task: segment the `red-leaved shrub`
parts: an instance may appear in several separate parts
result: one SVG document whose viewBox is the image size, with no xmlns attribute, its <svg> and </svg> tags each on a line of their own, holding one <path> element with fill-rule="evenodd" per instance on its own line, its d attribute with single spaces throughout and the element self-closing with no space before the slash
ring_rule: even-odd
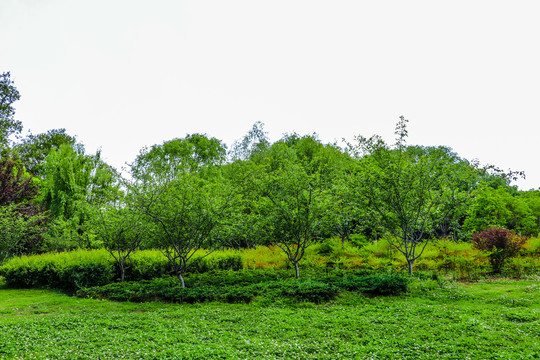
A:
<svg viewBox="0 0 540 360">
<path fill-rule="evenodd" d="M 516 255 L 528 239 L 525 237 L 521 237 L 509 230 L 498 227 L 492 227 L 484 231 L 473 234 L 472 239 L 473 247 L 482 250 L 490 251 L 492 253 L 489 256 L 491 266 L 494 273 L 501 273 L 502 268 L 506 260 L 507 259 Z"/>
</svg>

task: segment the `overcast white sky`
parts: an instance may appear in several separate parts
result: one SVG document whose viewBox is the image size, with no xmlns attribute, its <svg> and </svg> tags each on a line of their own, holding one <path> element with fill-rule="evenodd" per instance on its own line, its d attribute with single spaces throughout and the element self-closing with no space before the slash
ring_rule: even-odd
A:
<svg viewBox="0 0 540 360">
<path fill-rule="evenodd" d="M 190 133 L 206 133 L 231 144 L 247 132 L 255 121 L 263 121 L 272 141 L 288 132 L 317 133 L 324 142 L 378 134 L 393 142 L 394 126 L 401 114 L 409 120 L 409 144 L 446 145 L 465 158 L 526 172 L 527 180 L 518 182 L 521 189 L 540 188 L 539 148 L 540 118 L 540 1 L 532 1 L 401 1 L 315 1 L 273 0 L 269 1 L 77 0 L 0 0 L 0 72 L 10 71 L 22 98 L 16 105 L 16 115 L 27 130 L 37 134 L 55 128 L 65 128 L 92 152 L 101 147 L 106 160 L 117 168 L 133 160 L 141 148 Z"/>
</svg>

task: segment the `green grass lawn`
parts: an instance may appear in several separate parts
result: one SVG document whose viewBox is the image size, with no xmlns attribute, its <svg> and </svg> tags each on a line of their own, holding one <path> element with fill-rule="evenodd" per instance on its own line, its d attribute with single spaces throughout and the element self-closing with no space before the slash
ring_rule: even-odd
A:
<svg viewBox="0 0 540 360">
<path fill-rule="evenodd" d="M 404 296 L 368 298 L 357 294 L 347 294 L 332 302 L 320 305 L 305 303 L 294 305 L 257 302 L 245 305 L 216 303 L 185 305 L 157 303 L 121 303 L 77 298 L 46 290 L 17 290 L 0 288 L 0 359 L 282 359 L 540 359 L 540 281 L 539 277 L 516 281 L 506 279 L 467 284 L 449 284 L 441 288 L 428 283 L 417 283 L 410 294 Z"/>
</svg>

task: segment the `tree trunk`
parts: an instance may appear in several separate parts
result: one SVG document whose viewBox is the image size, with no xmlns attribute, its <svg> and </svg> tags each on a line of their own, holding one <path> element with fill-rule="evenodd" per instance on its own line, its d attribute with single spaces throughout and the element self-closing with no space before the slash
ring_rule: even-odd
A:
<svg viewBox="0 0 540 360">
<path fill-rule="evenodd" d="M 181 273 L 178 274 L 178 279 L 179 279 L 181 283 L 181 287 L 184 288 L 185 288 L 185 284 L 184 279 Z"/>
<path fill-rule="evenodd" d="M 124 282 L 125 280 L 125 271 L 124 264 L 122 264 L 120 265 L 121 277 L 121 282 Z"/>
<path fill-rule="evenodd" d="M 414 260 L 407 260 L 408 264 L 408 274 L 411 275 L 412 275 L 413 269 Z"/>
<path fill-rule="evenodd" d="M 299 267 L 298 262 L 294 262 L 295 267 L 295 271 L 296 279 L 299 279 Z"/>
</svg>

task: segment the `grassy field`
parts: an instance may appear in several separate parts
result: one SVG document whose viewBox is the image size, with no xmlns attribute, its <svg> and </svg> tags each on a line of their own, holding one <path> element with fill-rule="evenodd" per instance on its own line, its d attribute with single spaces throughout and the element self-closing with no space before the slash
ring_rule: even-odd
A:
<svg viewBox="0 0 540 360">
<path fill-rule="evenodd" d="M 330 303 L 319 305 L 304 303 L 293 305 L 254 302 L 246 305 L 211 303 L 188 305 L 157 303 L 121 303 L 77 298 L 46 290 L 17 290 L 0 287 L 0 359 L 334 359 L 540 359 L 540 277 L 518 280 L 501 279 L 468 284 L 448 283 L 441 287 L 432 281 L 416 282 L 406 296 L 371 298 L 349 293 Z"/>
</svg>

